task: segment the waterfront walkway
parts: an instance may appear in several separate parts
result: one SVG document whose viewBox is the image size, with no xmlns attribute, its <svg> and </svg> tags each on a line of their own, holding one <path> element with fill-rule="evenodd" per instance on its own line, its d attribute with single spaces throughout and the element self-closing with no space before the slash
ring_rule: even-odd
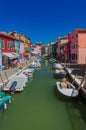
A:
<svg viewBox="0 0 86 130">
<path fill-rule="evenodd" d="M 34 61 L 36 57 L 32 56 L 34 57 L 30 57 L 27 63 L 24 63 L 26 64 L 22 67 L 18 66 L 18 67 L 5 70 L 4 69 L 1 73 L 0 71 L 0 89 L 5 86 L 5 84 L 17 74 L 24 70 L 26 68 L 28 67 L 26 66 L 30 66 L 33 61 Z"/>
</svg>

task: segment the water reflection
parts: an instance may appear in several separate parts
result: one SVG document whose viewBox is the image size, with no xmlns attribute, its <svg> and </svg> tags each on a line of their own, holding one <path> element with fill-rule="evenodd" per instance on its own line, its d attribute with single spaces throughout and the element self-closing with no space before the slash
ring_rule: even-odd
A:
<svg viewBox="0 0 86 130">
<path fill-rule="evenodd" d="M 78 97 L 74 98 L 68 98 L 64 96 L 59 93 L 56 87 L 56 86 L 57 85 L 53 86 L 55 98 L 61 102 L 63 102 L 65 106 L 65 109 L 69 119 L 71 126 L 73 130 L 85 130 L 86 128 L 86 113 L 85 115 L 86 111 L 86 103 L 84 99 L 79 95 Z"/>
</svg>

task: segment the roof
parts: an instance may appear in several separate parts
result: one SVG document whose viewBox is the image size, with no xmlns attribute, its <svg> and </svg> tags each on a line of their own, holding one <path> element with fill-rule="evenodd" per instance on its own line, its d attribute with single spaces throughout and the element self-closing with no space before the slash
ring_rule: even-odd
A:
<svg viewBox="0 0 86 130">
<path fill-rule="evenodd" d="M 65 37 L 61 37 L 61 39 L 68 39 L 68 36 L 63 36 Z"/>
<path fill-rule="evenodd" d="M 14 40 L 16 39 L 12 37 L 8 34 L 4 32 L 0 32 L 0 36 L 2 36 L 13 39 Z"/>
<path fill-rule="evenodd" d="M 17 33 L 15 32 L 10 32 L 9 34 L 5 32 L 0 32 L 0 36 L 1 36 L 12 39 L 13 40 L 18 40 L 22 42 L 24 41 L 20 39 L 20 36 L 22 35 L 18 34 L 17 35 L 17 36 L 12 35 L 13 33 Z M 31 40 L 29 38 L 26 39 Z"/>
<path fill-rule="evenodd" d="M 74 29 L 79 32 L 77 33 L 82 32 L 86 33 L 86 28 L 82 28 L 84 29 Z"/>
</svg>

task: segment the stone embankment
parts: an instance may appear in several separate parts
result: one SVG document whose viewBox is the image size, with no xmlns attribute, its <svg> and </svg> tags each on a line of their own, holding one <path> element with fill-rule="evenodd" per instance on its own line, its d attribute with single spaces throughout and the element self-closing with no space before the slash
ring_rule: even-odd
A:
<svg viewBox="0 0 86 130">
<path fill-rule="evenodd" d="M 86 80 L 85 82 L 86 78 L 85 80 L 86 70 L 86 65 L 84 64 L 69 64 L 71 65 L 67 64 L 65 67 L 65 68 L 67 71 L 69 75 L 72 80 L 73 82 L 74 80 L 74 82 L 78 88 L 78 91 L 79 89 L 81 94 L 86 100 Z"/>
<path fill-rule="evenodd" d="M 24 70 L 26 68 L 30 66 L 32 62 L 37 58 L 33 56 L 32 58 L 31 56 L 27 62 L 25 62 L 24 66 L 20 66 L 20 65 L 15 68 L 11 68 L 6 70 L 4 70 L 1 72 L 0 73 L 0 89 L 5 86 L 6 83 L 10 80 L 17 74 Z"/>
</svg>

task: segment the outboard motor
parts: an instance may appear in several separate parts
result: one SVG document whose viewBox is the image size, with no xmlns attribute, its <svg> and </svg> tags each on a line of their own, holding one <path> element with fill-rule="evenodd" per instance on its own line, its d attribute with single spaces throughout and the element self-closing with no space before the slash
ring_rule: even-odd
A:
<svg viewBox="0 0 86 130">
<path fill-rule="evenodd" d="M 11 84 L 10 91 L 11 92 L 15 92 L 15 88 L 17 85 L 17 81 L 15 81 Z"/>
</svg>

